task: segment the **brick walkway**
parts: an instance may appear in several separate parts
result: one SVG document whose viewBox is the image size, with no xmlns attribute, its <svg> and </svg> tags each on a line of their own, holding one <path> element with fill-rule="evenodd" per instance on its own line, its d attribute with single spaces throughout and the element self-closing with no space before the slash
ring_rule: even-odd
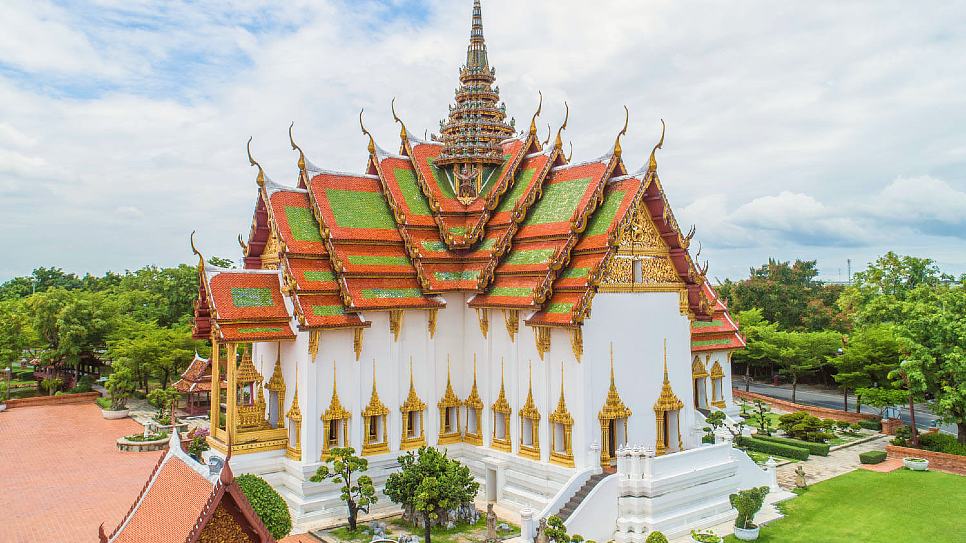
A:
<svg viewBox="0 0 966 543">
<path fill-rule="evenodd" d="M 97 541 L 98 526 L 103 522 L 108 532 L 114 528 L 132 504 L 158 459 L 161 453 L 122 453 L 115 448 L 115 438 L 143 431 L 141 425 L 129 419 L 110 421 L 102 419 L 98 406 L 92 404 L 12 408 L 0 414 L 0 541 L 7 543 L 48 543 L 70 541 Z"/>
<path fill-rule="evenodd" d="M 855 470 L 861 466 L 858 455 L 863 452 L 874 450 L 884 450 L 891 437 L 885 436 L 874 440 L 847 447 L 841 448 L 830 452 L 829 456 L 825 457 L 811 455 L 807 461 L 787 464 L 778 467 L 777 474 L 778 483 L 784 488 L 791 489 L 795 487 L 795 470 L 800 465 L 804 466 L 807 481 L 809 485 Z"/>
</svg>

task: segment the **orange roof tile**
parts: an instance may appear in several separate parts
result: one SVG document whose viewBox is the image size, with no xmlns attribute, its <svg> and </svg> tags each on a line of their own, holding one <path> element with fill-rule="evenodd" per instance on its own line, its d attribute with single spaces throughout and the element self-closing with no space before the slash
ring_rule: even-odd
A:
<svg viewBox="0 0 966 543">
<path fill-rule="evenodd" d="M 250 320 L 255 321 L 277 319 L 288 319 L 289 315 L 285 307 L 280 289 L 278 272 L 208 271 L 208 283 L 213 304 L 219 321 Z"/>
</svg>

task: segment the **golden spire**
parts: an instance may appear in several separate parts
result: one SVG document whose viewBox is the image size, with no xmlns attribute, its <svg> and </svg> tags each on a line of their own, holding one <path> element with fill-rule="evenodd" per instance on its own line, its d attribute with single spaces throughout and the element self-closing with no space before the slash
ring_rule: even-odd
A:
<svg viewBox="0 0 966 543">
<path fill-rule="evenodd" d="M 375 143 L 372 134 L 368 131 L 364 125 L 363 117 L 364 109 L 360 110 L 359 119 L 360 126 L 363 134 L 369 137 L 369 143 L 368 150 L 371 155 L 375 155 L 376 149 Z"/>
<path fill-rule="evenodd" d="M 652 150 L 649 158 L 648 165 L 648 172 L 651 173 L 655 172 L 657 168 L 656 153 L 657 149 L 663 149 L 663 145 L 665 136 L 666 125 L 663 119 L 661 119 L 662 129 L 661 136 L 659 141 Z"/>
<path fill-rule="evenodd" d="M 338 420 L 350 418 L 351 414 L 345 409 L 340 400 L 337 391 L 336 361 L 333 359 L 333 390 L 329 406 L 323 414 L 321 418 L 326 421 L 333 420 Z"/>
<path fill-rule="evenodd" d="M 615 377 L 613 347 L 613 342 L 610 345 L 610 385 L 605 403 L 597 417 L 601 420 L 627 418 L 631 416 L 632 412 L 622 400 L 617 390 Z"/>
<path fill-rule="evenodd" d="M 684 404 L 675 394 L 670 384 L 667 362 L 667 340 L 665 337 L 664 342 L 664 370 L 662 390 L 658 399 L 654 405 L 655 412 L 675 411 L 683 408 Z"/>
<path fill-rule="evenodd" d="M 258 174 L 256 178 L 257 185 L 260 187 L 264 187 L 265 181 L 265 174 L 263 169 L 259 163 L 254 159 L 251 150 L 251 144 L 253 139 L 251 136 L 247 144 L 247 149 L 248 157 L 251 166 L 256 166 L 258 169 Z"/>
<path fill-rule="evenodd" d="M 621 137 L 625 135 L 628 129 L 629 123 L 629 110 L 626 105 L 624 106 L 625 112 L 625 124 L 623 128 L 619 133 L 615 141 L 614 150 L 614 154 L 616 157 L 620 157 L 622 153 L 621 142 Z"/>
<path fill-rule="evenodd" d="M 443 396 L 438 403 L 439 408 L 452 407 L 457 407 L 462 403 L 454 391 L 451 382 L 450 359 L 448 354 L 447 359 L 447 382 L 445 391 Z"/>
<path fill-rule="evenodd" d="M 542 91 L 538 91 L 539 97 L 539 101 L 537 110 L 534 114 L 531 121 L 529 132 L 530 136 L 535 138 L 537 136 L 537 132 L 536 121 L 537 117 L 541 115 L 542 111 L 542 103 L 543 99 L 542 95 Z"/>
<path fill-rule="evenodd" d="M 289 127 L 289 131 L 290 143 L 293 150 L 297 150 L 299 154 L 298 166 L 300 171 L 300 174 L 305 175 L 306 173 L 306 163 L 305 156 L 301 148 L 295 143 L 293 134 L 294 120 Z"/>
<path fill-rule="evenodd" d="M 512 409 L 506 397 L 505 388 L 505 382 L 504 361 L 501 356 L 501 378 L 500 389 L 497 400 L 493 403 L 493 409 L 497 412 L 506 413 L 510 413 Z"/>
<path fill-rule="evenodd" d="M 301 422 L 302 418 L 299 403 L 299 381 L 298 377 L 299 373 L 298 368 L 296 364 L 296 377 L 294 394 L 292 404 L 286 415 L 289 419 L 296 423 Z"/>
<path fill-rule="evenodd" d="M 561 136 L 563 131 L 566 130 L 569 119 L 569 105 L 565 100 L 565 118 L 563 123 L 558 130 L 555 143 L 555 147 L 558 151 L 562 149 L 562 140 Z"/>
<path fill-rule="evenodd" d="M 476 355 L 474 352 L 473 375 L 473 381 L 470 393 L 464 403 L 467 407 L 479 409 L 483 408 L 483 402 L 479 395 L 477 383 L 477 364 Z"/>
<path fill-rule="evenodd" d="M 520 416 L 534 420 L 540 420 L 540 415 L 539 411 L 537 408 L 533 397 L 532 382 L 532 361 L 529 362 L 529 381 L 527 398 L 520 410 Z"/>
<path fill-rule="evenodd" d="M 425 404 L 419 397 L 415 388 L 414 382 L 413 361 L 411 356 L 410 363 L 410 383 L 409 392 L 406 400 L 400 408 L 401 412 L 417 411 L 421 411 L 425 409 Z"/>
<path fill-rule="evenodd" d="M 564 365 L 562 361 L 561 366 L 561 379 L 560 394 L 556 408 L 549 416 L 549 420 L 553 423 L 557 423 L 567 425 L 573 425 L 573 419 L 566 405 L 564 381 Z"/>
<path fill-rule="evenodd" d="M 373 358 L 373 380 L 371 396 L 369 403 L 362 413 L 363 417 L 379 416 L 389 414 L 389 409 L 381 401 L 378 394 L 376 380 L 376 362 Z"/>
<path fill-rule="evenodd" d="M 280 342 L 277 349 L 277 355 L 272 375 L 267 384 L 268 390 L 277 392 L 281 392 L 285 390 L 284 377 L 283 379 L 280 357 Z"/>
</svg>

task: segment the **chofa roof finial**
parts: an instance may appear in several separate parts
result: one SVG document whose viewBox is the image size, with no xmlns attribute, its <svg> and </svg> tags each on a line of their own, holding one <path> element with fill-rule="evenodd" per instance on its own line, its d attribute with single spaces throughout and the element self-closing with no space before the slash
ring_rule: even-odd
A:
<svg viewBox="0 0 966 543">
<path fill-rule="evenodd" d="M 306 172 L 306 162 L 304 153 L 300 147 L 295 143 L 293 133 L 294 121 L 290 124 L 289 131 L 290 143 L 293 150 L 297 150 L 299 153 L 298 168 L 299 166 L 300 173 L 304 175 Z"/>
<path fill-rule="evenodd" d="M 542 111 L 542 103 L 543 99 L 542 95 L 542 91 L 538 91 L 539 96 L 539 100 L 538 107 L 532 118 L 529 133 L 531 137 L 537 137 L 537 132 L 536 121 L 537 117 L 541 115 Z"/>
<path fill-rule="evenodd" d="M 562 140 L 561 136 L 563 131 L 566 130 L 569 119 L 569 105 L 565 100 L 565 118 L 563 123 L 559 129 L 556 137 L 555 146 L 557 150 L 562 150 Z"/>
<path fill-rule="evenodd" d="M 624 106 L 625 112 L 625 123 L 622 129 L 617 136 L 614 146 L 614 155 L 619 158 L 622 154 L 621 141 L 622 136 L 626 135 L 628 129 L 629 123 L 629 110 L 626 105 Z"/>
<path fill-rule="evenodd" d="M 360 110 L 359 119 L 360 126 L 363 134 L 369 137 L 369 144 L 368 148 L 370 155 L 375 155 L 376 149 L 374 139 L 372 134 L 365 128 L 363 119 L 364 109 Z"/>
<path fill-rule="evenodd" d="M 190 237 L 190 244 L 193 254 L 197 255 L 199 259 L 198 268 L 200 270 L 204 270 L 205 260 L 202 254 L 197 247 L 195 240 L 196 231 L 192 231 Z"/>
<path fill-rule="evenodd" d="M 661 119 L 662 128 L 660 140 L 655 146 L 652 151 L 649 158 L 648 167 L 648 172 L 651 173 L 656 172 L 657 166 L 656 155 L 656 151 L 663 148 L 663 142 L 664 144 L 666 126 L 665 121 Z"/>
<path fill-rule="evenodd" d="M 251 136 L 247 144 L 247 152 L 249 161 L 251 166 L 256 166 L 258 169 L 258 174 L 256 180 L 259 187 L 264 187 L 265 181 L 265 174 L 263 169 L 259 163 L 254 159 L 251 150 L 251 144 L 253 139 Z"/>
<path fill-rule="evenodd" d="M 408 139 L 408 135 L 406 127 L 402 120 L 398 116 L 394 106 L 396 98 L 394 96 L 391 103 L 391 109 L 394 121 L 401 125 L 401 129 L 400 136 L 403 141 L 405 141 Z"/>
</svg>

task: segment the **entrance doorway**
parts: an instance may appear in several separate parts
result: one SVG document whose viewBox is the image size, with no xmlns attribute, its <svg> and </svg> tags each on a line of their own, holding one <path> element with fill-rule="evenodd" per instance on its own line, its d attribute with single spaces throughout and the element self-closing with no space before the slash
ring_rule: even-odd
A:
<svg viewBox="0 0 966 543">
<path fill-rule="evenodd" d="M 626 445 L 627 439 L 627 418 L 614 418 L 601 420 L 602 429 L 601 465 L 606 466 L 613 465 L 616 461 L 616 453 L 618 449 Z"/>
</svg>

